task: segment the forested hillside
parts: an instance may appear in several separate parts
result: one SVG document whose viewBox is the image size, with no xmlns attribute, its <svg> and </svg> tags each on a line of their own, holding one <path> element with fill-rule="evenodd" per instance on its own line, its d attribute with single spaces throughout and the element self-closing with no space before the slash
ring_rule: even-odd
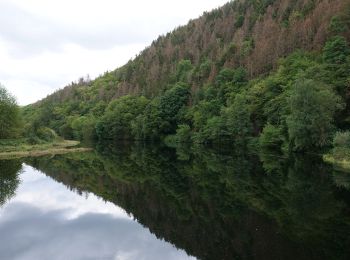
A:
<svg viewBox="0 0 350 260">
<path fill-rule="evenodd" d="M 237 144 L 246 144 L 258 139 L 261 146 L 298 150 L 310 150 L 330 146 L 335 131 L 350 128 L 350 46 L 350 3 L 346 0 L 235 0 L 218 9 L 211 11 L 166 35 L 161 36 L 135 58 L 122 67 L 92 80 L 82 78 L 33 105 L 25 107 L 23 113 L 28 123 L 27 127 L 34 130 L 43 126 L 50 127 L 65 138 L 86 139 L 96 138 L 103 139 L 159 140 L 165 138 L 172 142 L 212 143 L 225 141 Z"/>
</svg>

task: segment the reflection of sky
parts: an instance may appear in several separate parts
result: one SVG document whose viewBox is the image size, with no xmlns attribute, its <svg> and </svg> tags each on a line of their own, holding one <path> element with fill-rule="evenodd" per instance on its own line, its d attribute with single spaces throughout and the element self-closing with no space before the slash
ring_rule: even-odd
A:
<svg viewBox="0 0 350 260">
<path fill-rule="evenodd" d="M 145 228 L 131 219 L 125 211 L 111 203 L 106 203 L 92 194 L 84 197 L 70 191 L 63 185 L 56 182 L 28 166 L 24 166 L 24 170 L 21 176 L 21 183 L 16 196 L 0 210 L 0 259 L 108 259 L 189 259 L 186 253 L 163 241 L 159 240 Z"/>
</svg>

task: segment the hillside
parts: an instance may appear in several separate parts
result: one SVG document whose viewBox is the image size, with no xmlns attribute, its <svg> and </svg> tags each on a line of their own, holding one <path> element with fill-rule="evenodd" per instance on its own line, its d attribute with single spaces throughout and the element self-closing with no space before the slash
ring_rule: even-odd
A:
<svg viewBox="0 0 350 260">
<path fill-rule="evenodd" d="M 66 138 L 155 139 L 178 133 L 176 141 L 211 142 L 217 140 L 239 140 L 245 136 L 258 137 L 266 126 L 278 140 L 274 140 L 278 145 L 294 143 L 294 148 L 299 149 L 328 146 L 334 127 L 345 129 L 349 126 L 348 110 L 349 72 L 350 6 L 347 0 L 237 0 L 228 3 L 221 8 L 211 11 L 166 35 L 161 36 L 135 58 L 122 67 L 106 73 L 92 81 L 83 78 L 33 105 L 24 108 L 24 114 L 28 122 L 34 122 L 34 128 L 47 125 Z M 312 112 L 324 115 L 314 127 L 322 132 L 315 133 L 314 140 L 323 139 L 308 144 L 296 140 L 298 134 L 305 135 L 314 129 L 292 129 L 298 119 L 298 113 L 307 111 L 295 111 L 290 107 L 294 100 L 295 108 L 300 108 L 297 98 L 306 95 L 305 86 L 310 95 L 316 94 L 314 102 L 329 105 Z M 319 124 L 325 120 L 327 125 Z"/>
</svg>

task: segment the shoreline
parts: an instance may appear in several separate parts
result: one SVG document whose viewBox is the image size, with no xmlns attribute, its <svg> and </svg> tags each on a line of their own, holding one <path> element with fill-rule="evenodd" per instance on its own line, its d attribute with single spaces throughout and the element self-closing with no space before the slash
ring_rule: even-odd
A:
<svg viewBox="0 0 350 260">
<path fill-rule="evenodd" d="M 328 153 L 328 154 L 323 155 L 323 161 L 334 166 L 335 168 L 336 169 L 345 172 L 350 172 L 350 160 L 344 159 L 336 159 L 334 155 L 332 153 Z"/>
<path fill-rule="evenodd" d="M 31 144 L 20 144 L 17 146 L 9 145 L 11 146 L 0 146 L 0 160 L 13 159 L 28 157 L 38 157 L 48 155 L 54 155 L 70 153 L 77 152 L 85 152 L 92 151 L 92 148 L 87 148 L 75 147 L 81 143 L 77 141 L 67 140 L 59 141 L 50 143 L 30 145 Z"/>
</svg>

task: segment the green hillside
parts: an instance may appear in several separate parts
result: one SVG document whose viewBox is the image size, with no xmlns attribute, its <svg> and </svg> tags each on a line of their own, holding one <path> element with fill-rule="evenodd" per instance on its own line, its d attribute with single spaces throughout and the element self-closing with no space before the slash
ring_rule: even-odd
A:
<svg viewBox="0 0 350 260">
<path fill-rule="evenodd" d="M 23 112 L 28 132 L 48 126 L 64 138 L 83 139 L 144 140 L 164 140 L 170 143 L 183 142 L 206 143 L 259 144 L 263 147 L 287 150 L 306 151 L 329 147 L 336 132 L 350 128 L 350 46 L 350 6 L 347 0 L 236 0 L 210 12 L 159 38 L 126 65 L 92 80 L 82 78 L 36 103 L 24 108 Z"/>
</svg>

